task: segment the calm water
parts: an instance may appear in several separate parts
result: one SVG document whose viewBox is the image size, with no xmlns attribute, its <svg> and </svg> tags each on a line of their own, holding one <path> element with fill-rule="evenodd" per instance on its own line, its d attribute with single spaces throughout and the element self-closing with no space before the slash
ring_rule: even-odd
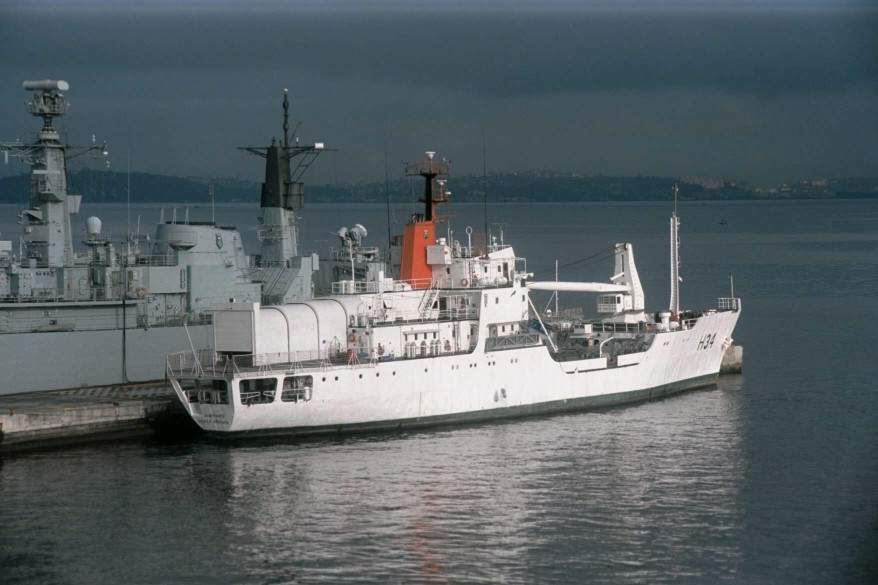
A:
<svg viewBox="0 0 878 585">
<path fill-rule="evenodd" d="M 874 582 L 878 576 L 878 341 L 878 202 L 786 202 L 770 203 L 686 204 L 683 208 L 683 304 L 698 308 L 727 292 L 730 272 L 745 308 L 735 339 L 745 346 L 745 375 L 723 378 L 717 387 L 647 404 L 591 413 L 440 430 L 321 441 L 228 444 L 136 441 L 31 454 L 0 461 L 0 581 L 95 583 L 357 582 L 832 583 Z M 650 307 L 667 304 L 667 205 L 555 205 L 495 206 L 491 220 L 507 222 L 506 235 L 539 278 L 550 276 L 555 257 L 565 264 L 619 241 L 632 241 Z M 340 224 L 365 223 L 375 245 L 386 240 L 385 210 L 377 205 L 340 211 L 330 206 L 311 206 L 305 240 L 322 249 Z M 240 226 L 251 244 L 256 233 L 250 207 L 221 207 L 217 218 Z M 125 207 L 92 207 L 80 215 L 99 214 L 115 233 L 124 233 Z M 605 262 L 562 270 L 562 278 L 606 279 L 612 268 Z M 479 206 L 456 206 L 454 221 L 461 240 L 465 224 L 483 225 Z M 1 208 L 0 229 L 7 237 L 16 231 L 11 207 Z M 158 208 L 137 208 L 145 227 L 158 218 Z M 562 303 L 571 307 L 582 300 L 570 295 Z"/>
</svg>

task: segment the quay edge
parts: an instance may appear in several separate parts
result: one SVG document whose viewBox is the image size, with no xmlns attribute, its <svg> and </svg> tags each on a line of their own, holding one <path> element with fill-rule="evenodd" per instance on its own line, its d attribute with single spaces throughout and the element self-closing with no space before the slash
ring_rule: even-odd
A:
<svg viewBox="0 0 878 585">
<path fill-rule="evenodd" d="M 193 431 L 194 427 L 176 397 L 169 391 L 166 384 L 162 383 L 88 388 L 7 396 L 0 398 L 0 454 L 29 450 L 68 446 L 78 444 L 160 434 L 186 435 Z"/>
</svg>

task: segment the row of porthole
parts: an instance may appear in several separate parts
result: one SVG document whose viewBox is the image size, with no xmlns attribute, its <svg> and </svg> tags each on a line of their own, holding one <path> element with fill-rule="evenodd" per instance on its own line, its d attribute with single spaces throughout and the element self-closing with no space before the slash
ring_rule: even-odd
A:
<svg viewBox="0 0 878 585">
<path fill-rule="evenodd" d="M 517 363 L 519 359 L 515 358 L 510 360 L 510 363 Z M 459 369 L 461 365 L 453 365 L 451 369 Z M 479 365 L 471 363 L 469 365 L 470 368 L 476 367 Z M 496 361 L 490 362 L 489 360 L 488 365 L 496 365 Z M 339 377 L 335 376 L 333 381 L 339 381 Z M 321 381 L 326 383 L 326 377 L 322 377 Z M 359 379 L 363 379 L 363 374 L 359 374 Z M 425 367 L 424 371 L 426 374 L 429 370 Z M 392 374 L 394 377 L 397 373 L 393 370 Z M 376 372 L 376 377 L 380 377 L 380 373 Z"/>
<path fill-rule="evenodd" d="M 327 382 L 327 378 L 325 376 L 321 378 L 322 383 L 323 382 Z M 334 376 L 334 381 L 339 381 L 339 376 Z M 375 376 L 380 378 L 380 372 L 376 372 Z M 395 376 L 397 372 L 393 371 L 392 370 L 392 375 Z M 363 374 L 359 374 L 359 378 L 361 379 L 363 378 Z M 426 373 L 426 368 L 425 371 Z"/>
</svg>

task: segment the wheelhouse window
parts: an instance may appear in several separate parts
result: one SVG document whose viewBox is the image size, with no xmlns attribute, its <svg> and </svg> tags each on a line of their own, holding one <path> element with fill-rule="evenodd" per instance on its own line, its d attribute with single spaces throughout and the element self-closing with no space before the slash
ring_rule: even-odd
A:
<svg viewBox="0 0 878 585">
<path fill-rule="evenodd" d="M 310 400 L 313 387 L 313 377 L 309 375 L 305 376 L 289 376 L 284 378 L 281 395 L 281 400 L 285 402 L 297 402 Z"/>
<path fill-rule="evenodd" d="M 275 397 L 277 381 L 275 378 L 249 378 L 240 380 L 239 385 L 240 400 L 242 405 L 246 405 L 270 403 L 274 401 Z"/>
</svg>

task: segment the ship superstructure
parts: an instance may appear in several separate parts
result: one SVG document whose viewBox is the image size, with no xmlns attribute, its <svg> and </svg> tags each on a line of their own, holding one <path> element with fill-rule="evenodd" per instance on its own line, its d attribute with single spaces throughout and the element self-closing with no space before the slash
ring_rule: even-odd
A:
<svg viewBox="0 0 878 585">
<path fill-rule="evenodd" d="M 211 340 L 210 307 L 228 301 L 276 303 L 310 298 L 313 294 L 312 274 L 317 265 L 316 254 L 299 254 L 294 209 L 301 208 L 303 197 L 302 173 L 323 150 L 323 145 L 288 146 L 288 97 L 284 92 L 284 145 L 249 149 L 268 158 L 261 205 L 263 220 L 260 255 L 247 256 L 238 229 L 211 221 L 189 221 L 188 213 L 162 218 L 151 237 L 132 232 L 113 238 L 98 217 L 88 217 L 81 232 L 74 229 L 72 219 L 80 210 L 82 196 L 68 193 L 68 159 L 85 153 L 107 156 L 107 146 L 94 144 L 83 148 L 67 146 L 54 122 L 67 111 L 67 82 L 58 80 L 24 81 L 24 89 L 30 92 L 29 111 L 44 122 L 34 142 L 0 143 L 5 155 L 19 158 L 32 169 L 28 207 L 19 213 L 22 232 L 19 241 L 0 241 L 0 350 L 7 365 L 0 394 L 156 380 L 164 376 L 164 356 L 170 348 L 182 349 Z M 290 158 L 307 158 L 308 164 L 290 173 Z"/>
<path fill-rule="evenodd" d="M 605 282 L 535 282 L 525 263 L 508 244 L 489 237 L 487 250 L 476 251 L 471 244 L 436 236 L 436 206 L 447 201 L 447 192 L 437 179 L 444 169 L 430 152 L 424 161 L 409 167 L 425 178 L 425 212 L 414 214 L 404 230 L 399 279 L 391 278 L 377 255 L 358 255 L 359 238 L 350 239 L 351 277 L 333 284 L 333 294 L 302 302 L 271 306 L 236 302 L 215 309 L 215 338 L 211 348 L 168 355 L 168 377 L 186 410 L 201 428 L 219 434 L 282 432 L 300 434 L 396 428 L 552 412 L 649 399 L 714 382 L 741 310 L 740 299 L 723 298 L 715 309 L 648 314 L 631 243 L 617 243 L 613 248 L 613 275 Z M 552 323 L 545 321 L 530 299 L 534 289 L 596 294 L 597 319 Z M 355 267 L 359 258 L 366 263 L 360 272 Z"/>
</svg>

